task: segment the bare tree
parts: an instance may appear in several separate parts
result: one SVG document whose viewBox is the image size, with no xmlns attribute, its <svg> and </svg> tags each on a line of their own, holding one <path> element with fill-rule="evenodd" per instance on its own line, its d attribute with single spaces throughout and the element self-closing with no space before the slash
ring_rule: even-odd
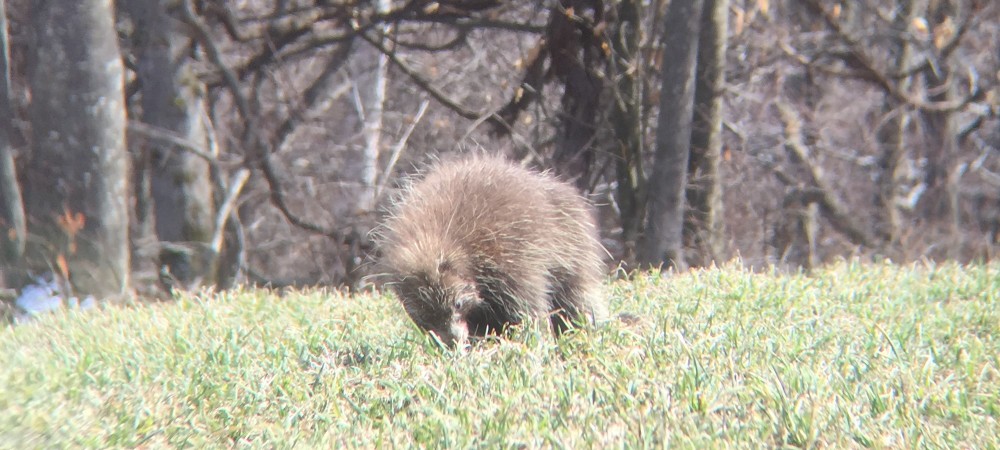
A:
<svg viewBox="0 0 1000 450">
<path fill-rule="evenodd" d="M 30 235 L 25 253 L 28 268 L 38 271 L 52 270 L 65 277 L 78 294 L 90 294 L 103 299 L 123 294 L 129 287 L 127 155 L 125 145 L 125 108 L 123 94 L 123 68 L 115 31 L 113 7 L 111 0 L 82 0 L 73 2 L 51 1 L 35 2 L 32 7 L 33 55 L 28 64 L 31 95 L 31 120 L 34 144 L 24 175 L 24 195 Z"/>
<path fill-rule="evenodd" d="M 640 262 L 649 265 L 671 266 L 679 270 L 686 269 L 683 240 L 683 226 L 688 162 L 690 152 L 694 103 L 696 66 L 698 50 L 698 39 L 701 21 L 691 19 L 701 17 L 703 0 L 674 0 L 669 4 L 664 23 L 664 49 L 661 79 L 660 108 L 656 137 L 655 159 L 649 181 L 649 196 L 647 202 L 647 220 L 639 255 Z"/>
<path fill-rule="evenodd" d="M 609 120 L 613 129 L 613 141 L 617 183 L 616 198 L 622 229 L 623 260 L 634 263 L 637 240 L 642 229 L 645 215 L 645 175 L 643 171 L 644 143 L 642 115 L 642 81 L 645 74 L 640 50 L 642 1 L 634 0 L 623 0 L 614 5 L 610 37 L 612 54 L 608 61 L 610 75 L 615 84 L 611 86 L 611 100 Z"/>
<path fill-rule="evenodd" d="M 575 178 L 577 186 L 582 189 L 588 188 L 590 183 L 589 176 L 595 157 L 594 140 L 601 111 L 600 97 L 603 90 L 603 81 L 597 72 L 604 59 L 603 33 L 598 30 L 606 25 L 604 18 L 604 2 L 600 0 L 560 0 L 550 14 L 548 33 L 553 73 L 564 85 L 560 115 L 561 122 L 557 132 L 554 158 L 557 170 L 561 171 L 568 177 Z"/>
<path fill-rule="evenodd" d="M 978 209 L 999 210 L 1000 160 L 996 148 L 996 54 L 985 50 L 994 38 L 997 3 L 972 0 L 827 1 L 553 0 L 539 13 L 538 2 L 389 0 L 354 2 L 183 0 L 134 0 L 121 3 L 117 30 L 124 44 L 130 141 L 135 156 L 136 216 L 148 218 L 150 241 L 135 238 L 134 277 L 152 275 L 152 260 L 180 284 L 212 283 L 214 258 L 228 207 L 237 208 L 251 281 L 283 284 L 344 283 L 365 275 L 366 233 L 375 220 L 373 205 L 390 197 L 397 172 L 413 170 L 429 151 L 450 151 L 477 142 L 494 151 L 530 156 L 586 189 L 615 190 L 612 205 L 598 201 L 605 225 L 620 219 L 622 245 L 606 240 L 612 254 L 652 265 L 701 266 L 721 259 L 730 244 L 751 264 L 767 263 L 773 241 L 785 263 L 809 266 L 846 252 L 946 256 L 939 248 L 972 255 L 968 246 L 941 245 L 944 228 L 957 225 L 960 232 L 996 230 L 996 219 Z M 17 253 L 17 187 L 36 210 L 38 163 L 21 137 L 45 136 L 45 124 L 33 128 L 8 95 L 3 125 L 11 133 L 0 159 L 7 250 Z M 45 99 L 42 77 L 26 76 L 25 57 L 37 51 L 25 38 L 45 31 L 28 20 L 27 10 L 55 8 L 47 3 L 10 1 L 12 89 L 19 93 L 31 79 L 38 87 L 23 99 Z M 43 216 L 76 241 L 97 216 L 68 201 Z M 68 238 L 37 266 L 61 271 L 71 246 Z M 61 98 L 71 98 L 89 78 L 69 77 Z M 947 208 L 934 213 L 933 186 L 943 187 Z M 227 182 L 250 173 L 245 193 Z"/>
<path fill-rule="evenodd" d="M 519 114 L 533 102 L 539 100 L 545 83 L 554 77 L 563 86 L 556 130 L 553 157 L 553 168 L 565 178 L 574 180 L 578 188 L 586 191 L 590 186 L 590 177 L 596 154 L 595 138 L 600 120 L 603 116 L 601 97 L 605 87 L 601 71 L 605 63 L 606 52 L 610 50 L 605 38 L 606 19 L 604 2 L 600 0 L 559 0 L 550 10 L 544 38 L 540 40 L 528 57 L 521 86 L 507 104 L 491 116 L 495 130 L 503 134 L 509 133 Z"/>
<path fill-rule="evenodd" d="M 816 0 L 800 0 L 806 8 L 830 32 L 823 46 L 794 55 L 797 60 L 816 72 L 848 80 L 861 80 L 880 90 L 886 96 L 880 108 L 876 139 L 879 147 L 876 201 L 876 230 L 882 249 L 890 252 L 900 238 L 903 218 L 900 203 L 912 209 L 918 223 L 934 233 L 921 233 L 928 243 L 944 238 L 949 242 L 938 246 L 948 258 L 959 256 L 960 206 L 960 182 L 971 158 L 983 159 L 986 154 L 971 157 L 962 146 L 963 136 L 968 136 L 994 115 L 987 92 L 995 88 L 997 81 L 977 75 L 976 58 L 958 57 L 970 31 L 980 27 L 987 30 L 990 16 L 998 11 L 994 2 L 903 0 L 892 2 L 889 17 L 863 13 L 882 9 L 880 4 L 858 2 L 845 9 Z M 903 199 L 902 164 L 911 160 L 920 180 Z M 959 121 L 962 116 L 975 118 L 963 130 Z M 990 64 L 988 58 L 977 62 Z M 881 30 L 889 29 L 888 38 Z"/>
<path fill-rule="evenodd" d="M 724 250 L 722 189 L 719 170 L 722 148 L 722 114 L 726 48 L 728 32 L 728 0 L 706 0 L 702 11 L 696 71 L 697 76 L 694 98 L 694 111 L 688 169 L 687 204 L 684 228 L 686 247 L 695 251 L 687 255 L 690 265 L 705 266 L 720 259 Z"/>
<path fill-rule="evenodd" d="M 145 139 L 138 160 L 146 164 L 134 169 L 145 173 L 140 179 L 148 177 L 156 233 L 159 243 L 158 259 L 161 272 L 170 276 L 162 278 L 189 288 L 215 284 L 216 255 L 209 248 L 215 226 L 215 208 L 209 158 L 214 158 L 210 149 L 210 126 L 204 106 L 205 87 L 197 78 L 187 56 L 191 42 L 180 21 L 167 12 L 169 2 L 165 0 L 137 0 L 124 3 L 134 23 L 131 36 L 136 58 L 136 75 L 141 94 L 141 117 L 144 124 L 174 135 L 202 151 L 197 152 L 161 139 Z"/>
<path fill-rule="evenodd" d="M 6 262 L 16 262 L 24 252 L 26 228 L 21 192 L 14 164 L 14 151 L 10 135 L 14 116 L 11 87 L 10 50 L 7 21 L 6 1 L 0 0 L 0 201 L 0 221 L 2 252 L 0 259 Z"/>
<path fill-rule="evenodd" d="M 362 190 L 359 200 L 359 207 L 366 212 L 374 210 L 376 198 L 376 188 L 382 142 L 383 115 L 387 93 L 389 59 L 386 54 L 380 52 L 376 55 L 377 60 L 375 69 L 371 76 L 370 86 L 359 86 L 365 90 L 356 94 L 360 97 L 358 103 L 361 107 L 359 112 L 362 116 L 364 143 L 364 149 L 362 153 L 362 167 L 361 174 Z M 381 14 L 385 14 L 391 10 L 391 3 L 387 0 L 377 0 L 376 11 Z M 388 36 L 392 28 L 384 24 L 381 28 L 381 36 Z"/>
<path fill-rule="evenodd" d="M 901 212 L 899 208 L 902 170 L 907 152 L 905 145 L 906 131 L 909 121 L 907 105 L 886 94 L 883 102 L 882 113 L 883 120 L 877 126 L 877 137 L 880 148 L 878 180 L 878 193 L 876 197 L 876 204 L 880 212 L 876 225 L 877 236 L 888 250 L 897 243 L 902 225 Z M 887 51 L 895 59 L 892 65 L 894 72 L 903 73 L 912 65 L 913 55 L 912 43 L 913 37 L 908 31 L 913 23 L 918 17 L 917 13 L 926 9 L 926 1 L 921 0 L 901 1 L 892 20 L 894 33 L 889 37 Z M 909 76 L 900 80 L 900 89 L 909 90 L 912 84 Z"/>
<path fill-rule="evenodd" d="M 959 226 L 956 170 L 960 164 L 957 157 L 959 153 L 958 126 L 955 109 L 922 109 L 917 111 L 927 138 L 924 155 L 926 162 L 925 177 L 926 190 L 917 207 L 925 218 L 943 222 L 951 239 L 955 238 Z M 931 63 L 920 72 L 929 101 L 939 104 L 949 104 L 959 97 L 952 64 L 948 64 L 948 55 L 940 52 L 959 30 L 955 28 L 969 20 L 968 2 L 964 0 L 944 0 L 927 3 L 919 0 L 909 0 L 905 2 L 923 3 L 924 9 L 920 11 L 929 22 L 932 53 L 927 55 Z M 956 249 L 955 245 L 948 245 L 949 249 Z"/>
</svg>

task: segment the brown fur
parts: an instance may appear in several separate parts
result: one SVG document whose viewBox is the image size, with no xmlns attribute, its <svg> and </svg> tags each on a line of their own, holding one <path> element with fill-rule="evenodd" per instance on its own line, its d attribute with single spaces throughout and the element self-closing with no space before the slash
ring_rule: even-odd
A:
<svg viewBox="0 0 1000 450">
<path fill-rule="evenodd" d="M 603 321 L 608 310 L 600 288 L 604 276 L 603 253 L 590 205 L 570 186 L 549 175 L 532 172 L 495 156 L 477 156 L 435 164 L 422 179 L 407 187 L 380 231 L 381 263 L 391 277 L 391 285 L 413 322 L 451 347 L 463 343 L 469 335 L 481 336 L 524 321 L 549 322 L 558 334 L 578 320 Z"/>
</svg>

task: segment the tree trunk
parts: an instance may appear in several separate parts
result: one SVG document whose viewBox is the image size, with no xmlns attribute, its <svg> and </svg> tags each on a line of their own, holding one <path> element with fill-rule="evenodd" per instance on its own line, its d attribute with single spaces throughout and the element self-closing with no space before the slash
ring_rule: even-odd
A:
<svg viewBox="0 0 1000 450">
<path fill-rule="evenodd" d="M 926 190 L 917 206 L 919 212 L 928 222 L 942 224 L 950 241 L 958 238 L 959 219 L 957 200 L 958 181 L 955 170 L 959 153 L 958 129 L 955 111 L 934 111 L 922 110 L 920 114 L 926 133 L 925 157 L 927 162 L 924 181 Z M 950 103 L 956 96 L 955 77 L 950 73 L 949 64 L 934 64 L 922 72 L 928 98 L 931 102 Z M 947 21 L 957 22 L 959 6 L 951 1 L 931 2 L 925 16 L 935 25 L 931 28 L 935 30 L 946 28 L 943 24 Z M 959 247 L 956 242 L 949 242 L 945 246 L 949 258 L 956 257 Z"/>
<path fill-rule="evenodd" d="M 776 252 L 774 264 L 789 269 L 803 268 L 810 270 L 816 267 L 818 260 L 816 245 L 816 236 L 818 225 L 819 205 L 811 199 L 807 193 L 796 189 L 786 195 L 778 218 L 775 224 L 771 242 Z"/>
<path fill-rule="evenodd" d="M 26 228 L 21 190 L 18 183 L 14 161 L 14 151 L 10 136 L 10 125 L 13 121 L 15 112 L 12 102 L 9 41 L 5 0 L 0 0 L 0 222 L 0 248 L 1 246 L 0 259 L 3 263 L 0 267 L 4 267 L 9 263 L 16 263 L 24 252 Z M 7 271 L 3 269 L 0 273 L 0 281 L 2 281 L 3 273 Z"/>
<path fill-rule="evenodd" d="M 580 190 L 588 190 L 590 170 L 595 160 L 594 139 L 600 114 L 600 97 L 603 87 L 603 81 L 598 72 L 603 56 L 601 34 L 595 30 L 603 21 L 604 6 L 601 0 L 560 0 L 559 6 L 550 11 L 550 21 L 548 25 L 548 34 L 553 72 L 564 85 L 560 115 L 560 123 L 556 138 L 554 159 L 555 169 L 567 179 L 573 179 Z"/>
<path fill-rule="evenodd" d="M 957 151 L 956 129 L 952 112 L 923 111 L 921 115 L 925 126 L 927 140 L 926 153 L 927 165 L 925 179 L 927 190 L 922 199 L 924 214 L 929 218 L 948 218 L 953 207 L 948 203 L 947 186 L 949 169 Z M 945 73 L 936 73 L 932 70 L 928 70 L 924 75 L 928 91 L 935 91 L 940 93 L 928 96 L 934 101 L 943 102 L 952 99 L 949 75 Z"/>
<path fill-rule="evenodd" d="M 359 203 L 360 211 L 366 213 L 374 211 L 376 204 L 377 177 L 381 150 L 381 142 L 383 123 L 383 113 L 386 96 L 388 77 L 388 56 L 381 52 L 377 52 L 377 63 L 371 81 L 370 91 L 365 92 L 362 96 L 364 105 L 363 130 L 365 145 L 362 155 L 362 168 L 361 173 L 362 191 Z M 392 8 L 389 0 L 377 0 L 377 10 L 381 13 L 386 13 Z M 390 33 L 390 27 L 386 25 L 381 27 L 384 34 Z M 385 40 L 382 45 L 387 45 L 389 40 Z"/>
<path fill-rule="evenodd" d="M 647 224 L 640 248 L 640 262 L 649 265 L 672 266 L 680 271 L 686 268 L 682 235 L 683 229 L 686 178 L 691 141 L 696 66 L 700 21 L 690 19 L 701 17 L 703 0 L 674 0 L 669 4 L 665 19 L 663 65 L 661 79 L 660 109 L 656 139 L 655 160 L 649 183 L 649 196 L 647 202 Z"/>
<path fill-rule="evenodd" d="M 694 266 L 707 266 L 720 259 L 724 250 L 723 209 L 721 181 L 718 174 L 722 148 L 722 92 L 725 80 L 724 74 L 728 24 L 728 0 L 706 0 L 701 18 L 701 25 L 697 57 L 697 75 L 694 99 L 694 111 L 688 172 L 689 179 L 686 194 L 688 204 L 685 217 L 684 235 L 687 248 L 696 251 L 688 256 L 688 262 Z"/>
<path fill-rule="evenodd" d="M 28 66 L 32 97 L 31 112 L 34 146 L 25 170 L 25 201 L 30 236 L 25 253 L 27 267 L 38 272 L 47 272 L 55 268 L 66 277 L 77 295 L 91 294 L 100 299 L 111 298 L 125 293 L 129 286 L 127 154 L 125 144 L 126 119 L 123 92 L 123 71 L 115 28 L 113 8 L 111 0 L 80 0 L 69 2 L 51 0 L 34 2 L 30 27 L 34 34 L 33 54 Z"/>
<path fill-rule="evenodd" d="M 207 247 L 214 233 L 215 209 L 209 162 L 194 153 L 162 140 L 146 139 L 147 145 L 142 149 L 149 161 L 149 179 L 154 211 L 155 229 L 159 240 L 166 244 L 159 253 L 161 271 L 168 270 L 175 281 L 187 288 L 215 284 L 216 255 Z M 170 132 L 208 152 L 208 123 L 202 96 L 205 90 L 187 63 L 188 38 L 178 27 L 181 23 L 167 14 L 167 0 L 132 0 L 127 7 L 135 23 L 133 42 L 137 56 L 137 75 L 141 84 L 142 102 L 142 121 L 157 128 Z"/>
<path fill-rule="evenodd" d="M 635 262 L 637 240 L 645 218 L 645 181 L 642 162 L 643 155 L 642 122 L 642 87 L 643 67 L 639 54 L 640 35 L 640 18 L 641 2 L 637 0 L 624 0 L 618 3 L 611 37 L 613 54 L 609 61 L 610 78 L 618 81 L 613 89 L 610 119 L 614 132 L 614 148 L 616 159 L 616 178 L 617 182 L 616 197 L 622 229 L 622 242 L 625 249 L 622 259 L 630 264 Z"/>
<path fill-rule="evenodd" d="M 908 120 L 904 105 L 893 99 L 889 94 L 885 94 L 882 109 L 884 120 L 877 130 L 877 137 L 881 151 L 879 159 L 878 188 L 875 204 L 880 213 L 876 218 L 876 233 L 884 249 L 890 249 L 896 245 L 902 224 L 901 212 L 897 203 L 901 177 L 901 169 L 906 150 L 904 138 Z M 894 57 L 893 69 L 898 72 L 905 71 L 911 65 L 912 55 L 909 36 L 906 31 L 918 12 L 926 9 L 926 0 L 901 0 L 897 14 L 893 21 L 894 29 L 899 34 L 893 35 L 889 43 L 889 51 Z M 911 83 L 908 79 L 900 80 L 899 89 L 907 92 Z"/>
<path fill-rule="evenodd" d="M 930 222 L 943 224 L 949 236 L 956 237 L 959 224 L 957 201 L 957 179 L 952 176 L 959 150 L 958 135 L 955 113 L 951 111 L 921 111 L 921 115 L 926 133 L 926 171 L 924 180 L 927 189 L 920 201 L 918 207 L 923 217 Z M 955 98 L 955 90 L 951 76 L 944 66 L 933 70 L 927 70 L 924 74 L 928 92 L 934 92 L 927 97 L 934 102 L 948 102 Z M 949 257 L 953 257 L 957 246 L 949 245 Z"/>
</svg>

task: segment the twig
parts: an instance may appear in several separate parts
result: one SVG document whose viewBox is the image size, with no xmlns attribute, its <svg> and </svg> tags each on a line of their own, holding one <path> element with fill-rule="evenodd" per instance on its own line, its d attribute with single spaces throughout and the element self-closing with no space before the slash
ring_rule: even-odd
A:
<svg viewBox="0 0 1000 450">
<path fill-rule="evenodd" d="M 540 97 L 544 86 L 552 76 L 552 71 L 546 69 L 545 63 L 550 58 L 548 42 L 543 38 L 535 47 L 531 49 L 526 58 L 525 70 L 520 83 L 509 102 L 497 111 L 495 118 L 491 120 L 495 133 L 502 134 L 512 132 L 512 124 L 516 121 L 521 112 Z"/>
<path fill-rule="evenodd" d="M 466 43 L 468 38 L 469 30 L 459 28 L 456 32 L 456 36 L 447 42 L 437 45 L 431 45 L 425 44 L 415 41 L 403 41 L 394 36 L 390 38 L 394 47 L 400 47 L 408 49 L 429 52 L 435 52 L 454 49 Z"/>
</svg>

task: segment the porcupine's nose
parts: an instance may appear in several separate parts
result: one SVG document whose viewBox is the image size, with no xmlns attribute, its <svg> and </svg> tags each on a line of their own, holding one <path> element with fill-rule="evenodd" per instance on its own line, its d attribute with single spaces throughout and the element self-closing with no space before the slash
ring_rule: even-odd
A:
<svg viewBox="0 0 1000 450">
<path fill-rule="evenodd" d="M 466 322 L 463 318 L 456 315 L 454 319 L 452 320 L 449 331 L 452 337 L 452 341 L 448 346 L 454 348 L 454 347 L 464 345 L 467 341 L 469 333 L 468 327 Z"/>
</svg>

